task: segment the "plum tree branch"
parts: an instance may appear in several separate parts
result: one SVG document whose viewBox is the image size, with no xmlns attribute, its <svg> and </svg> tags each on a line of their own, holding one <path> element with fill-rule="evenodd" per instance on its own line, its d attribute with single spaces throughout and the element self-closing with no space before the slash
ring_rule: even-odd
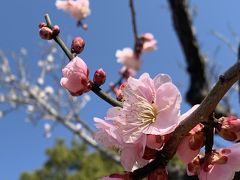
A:
<svg viewBox="0 0 240 180">
<path fill-rule="evenodd" d="M 206 95 L 209 89 L 206 77 L 204 58 L 201 53 L 194 29 L 191 16 L 189 10 L 187 0 L 168 0 L 168 1 L 172 15 L 172 19 L 175 30 L 181 46 L 184 53 L 187 66 L 187 71 L 190 76 L 190 86 L 187 92 L 186 98 L 189 103 L 193 105 L 200 103 Z"/>
</svg>

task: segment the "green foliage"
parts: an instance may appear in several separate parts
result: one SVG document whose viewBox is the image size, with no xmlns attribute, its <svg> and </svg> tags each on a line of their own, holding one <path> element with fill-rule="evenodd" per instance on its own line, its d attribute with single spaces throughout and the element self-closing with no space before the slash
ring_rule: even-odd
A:
<svg viewBox="0 0 240 180">
<path fill-rule="evenodd" d="M 94 180 L 99 178 L 110 174 L 114 172 L 121 172 L 124 170 L 120 166 L 110 160 L 107 159 L 97 152 L 90 152 L 86 145 L 82 143 L 73 142 L 71 147 L 66 146 L 63 140 L 57 140 L 55 146 L 52 148 L 47 150 L 46 152 L 48 159 L 43 166 L 43 167 L 33 172 L 25 172 L 21 174 L 20 180 Z"/>
</svg>

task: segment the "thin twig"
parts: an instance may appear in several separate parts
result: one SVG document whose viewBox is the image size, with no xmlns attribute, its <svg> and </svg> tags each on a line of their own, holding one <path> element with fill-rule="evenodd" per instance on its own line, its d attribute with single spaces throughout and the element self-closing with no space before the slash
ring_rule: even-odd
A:
<svg viewBox="0 0 240 180">
<path fill-rule="evenodd" d="M 137 28 L 136 23 L 136 15 L 134 5 L 133 0 L 129 0 L 129 4 L 131 12 L 132 21 L 132 25 L 133 31 L 135 42 L 137 42 L 138 38 Z"/>
<path fill-rule="evenodd" d="M 168 0 L 168 1 L 172 15 L 172 21 L 178 38 L 182 49 L 184 53 L 187 66 L 187 71 L 190 77 L 190 85 L 187 92 L 186 97 L 187 101 L 192 105 L 198 104 L 203 100 L 207 93 L 209 89 L 205 71 L 205 63 L 204 58 L 200 51 L 199 45 L 193 25 L 191 16 L 189 12 L 188 1 L 186 0 Z"/>
</svg>

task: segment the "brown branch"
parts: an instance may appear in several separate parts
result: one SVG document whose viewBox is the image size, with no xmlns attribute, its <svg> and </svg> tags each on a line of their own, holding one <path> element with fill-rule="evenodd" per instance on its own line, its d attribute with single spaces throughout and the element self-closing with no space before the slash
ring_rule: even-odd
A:
<svg viewBox="0 0 240 180">
<path fill-rule="evenodd" d="M 206 76 L 204 58 L 201 53 L 199 49 L 199 45 L 196 36 L 196 34 L 193 29 L 194 29 L 190 13 L 188 12 L 189 8 L 186 0 L 168 0 L 172 14 L 172 18 L 174 27 L 176 32 L 183 51 L 185 56 L 185 58 L 187 65 L 187 70 L 190 76 L 190 86 L 187 92 L 186 98 L 189 103 L 193 105 L 200 103 L 204 98 L 209 90 L 207 81 Z"/>
<path fill-rule="evenodd" d="M 207 94 L 209 90 L 208 83 L 206 76 L 206 70 L 205 72 L 206 67 L 203 55 L 201 54 L 198 41 L 194 29 L 191 16 L 189 12 L 188 1 L 186 0 L 168 0 L 169 5 L 172 13 L 172 19 L 174 27 L 182 49 L 184 53 L 187 66 L 187 71 L 190 77 L 190 85 L 186 94 L 186 98 L 187 102 L 191 105 L 199 104 L 203 100 Z M 217 118 L 230 113 L 227 108 L 220 105 L 217 106 L 215 114 Z"/>
<path fill-rule="evenodd" d="M 234 83 L 240 79 L 240 63 L 236 63 L 224 73 L 213 88 L 205 98 L 200 105 L 192 114 L 182 121 L 178 127 L 175 130 L 169 140 L 163 148 L 159 153 L 156 159 L 151 162 L 145 166 L 134 171 L 133 174 L 133 179 L 140 179 L 148 175 L 149 173 L 157 168 L 166 166 L 168 162 L 174 155 L 180 142 L 188 132 L 200 122 L 207 122 L 209 118 L 208 117 L 212 114 L 216 107 L 219 102 L 226 93 L 231 87 Z"/>
<path fill-rule="evenodd" d="M 129 0 L 129 4 L 131 12 L 132 21 L 132 25 L 134 37 L 135 42 L 137 42 L 138 38 L 137 28 L 136 23 L 136 15 L 134 6 L 133 1 L 134 0 Z"/>
</svg>

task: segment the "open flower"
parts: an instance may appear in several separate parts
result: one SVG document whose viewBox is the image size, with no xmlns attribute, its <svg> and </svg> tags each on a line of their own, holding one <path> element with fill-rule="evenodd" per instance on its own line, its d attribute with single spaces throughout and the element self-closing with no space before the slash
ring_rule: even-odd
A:
<svg viewBox="0 0 240 180">
<path fill-rule="evenodd" d="M 165 135 L 170 133 L 174 131 L 179 122 L 180 113 L 179 109 L 180 109 L 181 96 L 179 91 L 175 85 L 171 82 L 171 78 L 165 74 L 161 74 L 157 75 L 154 79 L 151 79 L 147 73 L 145 73 L 138 79 L 130 77 L 128 80 L 128 85 L 123 91 L 123 96 L 124 100 L 123 107 L 119 112 L 116 108 L 116 111 L 112 110 L 121 120 L 121 125 L 118 130 L 120 131 L 123 137 L 124 142 L 129 143 L 134 143 L 143 134 L 161 135 Z"/>
<path fill-rule="evenodd" d="M 238 143 L 231 146 L 232 147 L 222 148 L 218 150 L 214 150 L 211 155 L 208 156 L 203 159 L 203 157 L 199 155 L 192 161 L 193 162 L 188 164 L 188 173 L 189 175 L 198 174 L 200 180 L 216 180 L 214 179 L 221 180 L 232 180 L 234 176 L 235 172 L 239 171 L 240 169 L 240 143 Z"/>
<path fill-rule="evenodd" d="M 78 57 L 76 57 L 68 63 L 62 70 L 64 78 L 61 78 L 60 84 L 69 91 L 72 95 L 77 96 L 75 95 L 80 95 L 88 91 L 89 91 L 89 81 L 88 77 L 89 75 L 89 71 L 87 66 L 84 61 L 80 58 Z"/>
<path fill-rule="evenodd" d="M 181 97 L 180 93 L 176 86 L 171 82 L 171 78 L 165 74 L 161 74 L 157 75 L 154 79 L 151 79 L 147 73 L 145 73 L 138 79 L 130 77 L 128 80 L 128 85 L 123 90 L 123 108 L 114 107 L 109 110 L 110 117 L 108 114 L 107 118 L 115 122 L 118 126 L 117 131 L 121 134 L 122 138 L 125 143 L 134 143 L 140 138 L 142 134 L 149 135 L 147 134 L 158 135 L 165 135 L 170 133 L 174 131 L 179 122 L 180 113 L 179 111 L 180 107 Z"/>
<path fill-rule="evenodd" d="M 90 15 L 89 0 L 57 0 L 55 4 L 57 8 L 65 11 L 69 13 L 79 21 L 80 21 Z"/>
<path fill-rule="evenodd" d="M 139 69 L 141 64 L 141 60 L 138 58 L 136 56 L 133 50 L 134 49 L 129 48 L 125 48 L 122 50 L 117 50 L 116 52 L 117 62 L 123 64 L 127 68 L 135 70 L 138 70 Z"/>
</svg>

